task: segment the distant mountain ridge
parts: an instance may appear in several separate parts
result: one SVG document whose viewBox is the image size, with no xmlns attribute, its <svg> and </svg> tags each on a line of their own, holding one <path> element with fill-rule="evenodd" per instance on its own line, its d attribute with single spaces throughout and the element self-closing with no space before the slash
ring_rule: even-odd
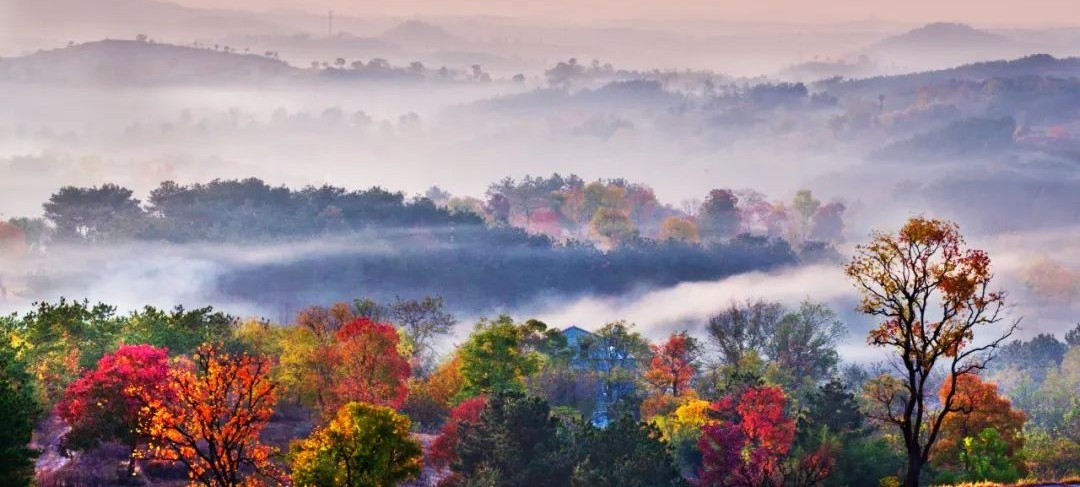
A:
<svg viewBox="0 0 1080 487">
<path fill-rule="evenodd" d="M 956 23 L 939 22 L 929 24 L 899 35 L 887 38 L 870 46 L 868 50 L 925 48 L 940 48 L 947 45 L 952 46 L 969 47 L 973 46 L 984 47 L 995 44 L 1002 45 L 1011 43 L 1010 39 L 1004 36 L 977 29 L 966 24 Z"/>
<path fill-rule="evenodd" d="M 0 79 L 12 81 L 78 83 L 117 83 L 122 84 L 192 82 L 247 82 L 273 80 L 298 74 L 302 71 L 278 59 L 252 54 L 244 54 L 208 48 L 199 48 L 132 40 L 101 40 L 53 50 L 41 51 L 27 56 L 0 60 Z"/>
<path fill-rule="evenodd" d="M 1031 53 L 1019 43 L 1005 36 L 972 27 L 966 24 L 940 22 L 926 25 L 905 33 L 883 39 L 859 51 L 860 55 L 868 56 L 882 66 L 891 66 L 893 71 L 908 71 L 918 69 L 931 69 L 951 67 L 975 62 L 1022 56 Z"/>
<path fill-rule="evenodd" d="M 869 95 L 881 92 L 883 85 L 888 85 L 890 91 L 912 92 L 926 86 L 957 80 L 983 81 L 995 78 L 1039 77 L 1070 78 L 1080 77 L 1080 57 L 1059 58 L 1046 54 L 1035 54 L 1012 60 L 991 61 L 968 64 L 953 68 L 909 74 L 882 76 L 851 80 L 830 80 L 817 83 L 818 87 L 827 89 L 832 92 L 850 94 L 862 92 Z"/>
</svg>

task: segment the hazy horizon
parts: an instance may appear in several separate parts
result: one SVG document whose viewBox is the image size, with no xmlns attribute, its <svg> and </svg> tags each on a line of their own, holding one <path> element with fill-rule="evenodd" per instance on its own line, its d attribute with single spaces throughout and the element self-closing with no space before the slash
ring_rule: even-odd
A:
<svg viewBox="0 0 1080 487">
<path fill-rule="evenodd" d="M 330 10 L 342 15 L 413 16 L 477 16 L 530 17 L 573 22 L 606 21 L 668 21 L 675 20 L 753 22 L 789 24 L 840 23 L 867 21 L 906 23 L 954 22 L 973 23 L 997 27 L 1047 27 L 1080 26 L 1067 12 L 1080 13 L 1080 3 L 1073 0 L 1036 0 L 1027 3 L 1021 12 L 1008 2 L 987 2 L 976 0 L 956 0 L 945 3 L 928 0 L 913 0 L 901 3 L 879 0 L 830 0 L 826 2 L 805 2 L 794 0 L 775 0 L 768 2 L 749 2 L 738 0 L 694 0 L 617 2 L 613 0 L 594 0 L 574 1 L 568 7 L 568 0 L 503 2 L 495 0 L 458 0 L 451 2 L 423 0 L 384 1 L 376 0 L 345 1 L 339 0 L 319 0 L 299 2 L 294 0 L 174 0 L 178 4 L 201 8 L 261 11 L 294 10 L 320 14 Z"/>
</svg>

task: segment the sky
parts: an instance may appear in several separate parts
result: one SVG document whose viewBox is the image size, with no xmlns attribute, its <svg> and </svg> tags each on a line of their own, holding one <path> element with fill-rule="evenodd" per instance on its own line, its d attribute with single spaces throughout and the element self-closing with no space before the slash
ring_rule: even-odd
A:
<svg viewBox="0 0 1080 487">
<path fill-rule="evenodd" d="M 255 10 L 294 9 L 320 12 L 332 9 L 343 14 L 368 15 L 471 15 L 477 14 L 555 18 L 577 20 L 606 19 L 703 19 L 782 22 L 835 22 L 872 20 L 911 22 L 956 21 L 1000 25 L 1076 25 L 1080 16 L 1080 0 L 1028 0 L 1021 2 L 1014 0 L 175 0 L 185 5 L 212 8 L 251 9 Z"/>
</svg>

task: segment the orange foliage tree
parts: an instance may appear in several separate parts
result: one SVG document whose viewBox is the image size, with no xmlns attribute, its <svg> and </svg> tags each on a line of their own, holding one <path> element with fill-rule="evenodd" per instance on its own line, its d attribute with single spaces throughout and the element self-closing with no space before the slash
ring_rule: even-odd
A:
<svg viewBox="0 0 1080 487">
<path fill-rule="evenodd" d="M 260 443 L 260 434 L 272 415 L 277 399 L 276 384 L 270 380 L 271 361 L 264 357 L 242 354 L 232 355 L 210 345 L 203 345 L 188 359 L 171 369 L 169 385 L 175 393 L 176 401 L 169 401 L 162 395 L 144 395 L 145 409 L 152 414 L 147 435 L 150 439 L 149 452 L 154 458 L 182 462 L 188 469 L 188 475 L 193 483 L 216 487 L 262 484 L 266 481 L 277 482 L 285 480 L 285 475 L 269 459 L 276 449 Z"/>
<path fill-rule="evenodd" d="M 845 272 L 854 280 L 862 298 L 859 308 L 864 313 L 882 318 L 883 322 L 869 333 L 868 344 L 891 349 L 901 367 L 900 375 L 880 377 L 869 390 L 869 397 L 876 404 L 871 414 L 874 419 L 898 428 L 908 458 L 904 480 L 905 487 L 915 487 L 948 416 L 963 410 L 956 396 L 958 380 L 984 368 L 990 355 L 1017 327 L 1016 321 L 1002 333 L 979 344 L 973 344 L 975 331 L 999 322 L 1006 294 L 989 289 L 992 277 L 989 255 L 980 250 L 968 248 L 954 223 L 918 217 L 910 219 L 896 234 L 875 233 L 870 243 L 858 246 Z M 945 369 L 946 392 L 937 408 L 928 402 L 930 380 L 939 364 Z"/>
<path fill-rule="evenodd" d="M 25 232 L 17 226 L 6 222 L 0 221 L 0 261 L 9 258 L 13 260 L 23 256 L 27 249 L 27 240 Z"/>
<path fill-rule="evenodd" d="M 650 346 L 653 357 L 650 362 L 649 368 L 643 375 L 644 381 L 653 389 L 653 393 L 642 403 L 642 416 L 647 419 L 659 414 L 666 414 L 677 408 L 685 397 L 693 397 L 695 391 L 689 386 L 695 372 L 694 363 L 697 359 L 699 347 L 695 339 L 684 332 L 671 335 L 667 341 L 660 345 L 652 344 Z"/>
<path fill-rule="evenodd" d="M 336 342 L 335 333 L 347 323 L 356 318 L 353 310 L 347 303 L 338 303 L 328 308 L 316 306 L 299 311 L 295 320 L 295 326 L 288 332 L 290 336 L 283 343 L 280 372 L 280 380 L 293 398 L 316 409 L 327 416 L 336 410 L 328 404 L 334 383 L 334 371 L 331 351 Z"/>
<path fill-rule="evenodd" d="M 1018 454 L 1022 449 L 1024 442 L 1022 432 L 1026 417 L 1024 412 L 1012 409 L 1010 401 L 999 393 L 996 384 L 982 381 L 977 375 L 968 374 L 957 378 L 953 401 L 958 412 L 947 417 L 942 424 L 939 442 L 934 451 L 933 458 L 936 464 L 943 466 L 960 466 L 963 447 L 965 438 L 976 438 L 983 430 L 989 428 L 996 430 L 1007 447 L 1005 454 L 1022 475 L 1024 471 L 1024 462 Z M 950 394 L 948 381 L 939 389 L 939 397 L 942 401 Z"/>
</svg>

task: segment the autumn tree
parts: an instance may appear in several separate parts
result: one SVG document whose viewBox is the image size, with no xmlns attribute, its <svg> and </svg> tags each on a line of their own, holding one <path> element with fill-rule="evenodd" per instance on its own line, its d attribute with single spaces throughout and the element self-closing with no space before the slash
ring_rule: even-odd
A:
<svg viewBox="0 0 1080 487">
<path fill-rule="evenodd" d="M 911 219 L 895 234 L 875 233 L 870 243 L 859 246 L 845 271 L 855 282 L 862 296 L 859 311 L 884 319 L 868 336 L 869 345 L 890 349 L 898 364 L 899 375 L 877 381 L 869 396 L 878 404 L 873 410 L 875 419 L 895 426 L 901 435 L 907 459 L 904 486 L 918 486 L 923 467 L 929 460 L 947 417 L 960 411 L 956 391 L 961 377 L 984 369 L 993 352 L 1017 328 L 1015 322 L 995 338 L 975 343 L 975 332 L 999 322 L 1006 294 L 991 289 L 990 259 L 985 252 L 967 247 L 955 223 L 917 217 Z M 932 376 L 943 369 L 947 391 L 936 408 L 928 398 L 932 393 Z"/>
<path fill-rule="evenodd" d="M 180 462 L 186 466 L 191 482 L 216 487 L 228 487 L 248 484 L 260 478 L 276 481 L 285 478 L 269 459 L 276 449 L 261 443 L 260 435 L 270 418 L 277 400 L 277 386 L 270 377 L 271 362 L 268 358 L 243 354 L 230 354 L 210 345 L 204 345 L 195 352 L 191 360 L 173 368 L 170 373 L 169 386 L 177 398 L 174 402 L 161 395 L 145 395 L 144 400 L 152 414 L 146 434 L 150 439 L 149 451 L 155 458 Z"/>
<path fill-rule="evenodd" d="M 699 399 L 690 399 L 670 414 L 653 417 L 651 422 L 658 427 L 664 440 L 670 445 L 675 462 L 680 471 L 689 476 L 697 472 L 701 465 L 701 453 L 698 447 L 698 441 L 701 436 L 702 427 L 714 420 L 710 416 L 711 402 Z"/>
<path fill-rule="evenodd" d="M 410 419 L 422 429 L 427 429 L 441 425 L 458 401 L 463 382 L 460 372 L 460 360 L 456 354 L 438 366 L 432 374 L 425 378 L 415 377 L 410 378 L 408 383 L 409 391 L 406 401 L 403 405 L 401 411 L 409 415 Z"/>
<path fill-rule="evenodd" d="M 941 401 L 952 392 L 956 412 L 946 417 L 941 426 L 939 441 L 931 457 L 934 464 L 942 467 L 969 468 L 962 457 L 965 450 L 965 445 L 973 441 L 979 445 L 979 436 L 984 430 L 993 429 L 994 441 L 994 447 L 999 441 L 1003 448 L 1001 454 L 1010 462 L 1018 473 L 1022 474 L 1024 470 L 1023 460 L 1019 454 L 1023 447 L 1023 428 L 1026 418 L 1024 412 L 1013 409 L 1009 400 L 999 394 L 995 384 L 982 381 L 978 375 L 967 374 L 957 378 L 955 391 L 950 391 L 949 383 L 944 383 L 938 392 Z M 970 478 L 970 480 L 994 480 L 996 479 Z"/>
<path fill-rule="evenodd" d="M 26 254 L 28 247 L 28 242 L 26 232 L 16 225 L 8 222 L 0 221 L 0 263 L 10 264 L 18 260 Z M 6 297 L 6 295 L 0 297 Z"/>
<path fill-rule="evenodd" d="M 441 468 L 445 468 L 458 461 L 457 448 L 460 440 L 459 429 L 464 424 L 472 424 L 478 422 L 488 400 L 483 396 L 479 396 L 463 401 L 452 409 L 448 419 L 441 429 L 438 435 L 432 444 L 429 454 L 430 461 L 435 465 Z"/>
<path fill-rule="evenodd" d="M 797 192 L 792 202 L 792 207 L 795 211 L 798 218 L 796 233 L 796 241 L 800 241 L 805 239 L 809 236 L 811 228 L 811 221 L 821 206 L 821 202 L 813 197 L 812 192 L 806 189 L 802 189 Z"/>
<path fill-rule="evenodd" d="M 640 228 L 647 225 L 654 217 L 660 206 L 653 189 L 645 184 L 626 184 L 626 202 L 628 209 L 629 218 L 634 226 Z"/>
<path fill-rule="evenodd" d="M 783 392 L 779 387 L 770 387 L 747 388 L 741 395 L 727 395 L 712 406 L 719 420 L 704 426 L 699 444 L 703 457 L 703 466 L 699 473 L 700 485 L 710 487 L 733 486 L 767 486 L 780 485 L 782 481 L 781 465 L 791 449 L 795 434 L 795 421 L 787 416 L 784 410 L 786 401 Z"/>
<path fill-rule="evenodd" d="M 290 396 L 302 403 L 328 415 L 336 410 L 329 404 L 335 380 L 332 348 L 336 345 L 336 332 L 347 323 L 356 318 L 356 309 L 345 303 L 337 303 L 329 307 L 313 306 L 300 311 L 295 318 L 295 326 L 291 327 L 283 341 L 283 346 L 278 373 L 278 378 Z"/>
<path fill-rule="evenodd" d="M 57 406 L 57 414 L 71 427 L 61 440 L 63 450 L 89 450 L 104 442 L 115 441 L 129 447 L 128 477 L 133 475 L 139 446 L 146 442 L 152 416 L 145 407 L 145 397 L 155 397 L 166 403 L 177 401 L 175 390 L 169 387 L 169 367 L 167 350 L 147 345 L 124 345 L 101 359 L 96 368 L 87 372 L 67 387 L 63 400 Z"/>
<path fill-rule="evenodd" d="M 765 356 L 770 361 L 771 369 L 768 374 L 773 381 L 783 386 L 802 400 L 821 383 L 834 376 L 840 360 L 836 347 L 847 331 L 834 312 L 827 304 L 805 301 L 796 309 L 786 313 L 769 336 L 765 350 Z"/>
<path fill-rule="evenodd" d="M 601 208 L 595 212 L 590 220 L 589 226 L 593 235 L 605 242 L 610 246 L 615 246 L 624 241 L 632 235 L 634 231 L 633 225 L 628 215 L 622 211 L 609 208 Z"/>
<path fill-rule="evenodd" d="M 0 412 L 0 485 L 21 486 L 31 486 L 35 468 L 34 461 L 39 452 L 30 446 L 35 423 L 42 411 L 36 399 L 35 382 L 20 352 L 20 347 L 13 347 L 11 337 L 6 333 L 0 333 Z"/>
<path fill-rule="evenodd" d="M 700 236 L 697 226 L 692 220 L 675 216 L 670 216 L 662 221 L 658 238 L 661 240 L 671 240 L 689 243 L 696 243 L 700 242 Z"/>
<path fill-rule="evenodd" d="M 332 386 L 331 413 L 337 409 L 332 406 L 352 401 L 358 401 L 398 408 L 408 395 L 407 381 L 411 370 L 407 360 L 398 350 L 399 337 L 392 325 L 374 322 L 362 317 L 345 324 L 336 333 L 337 342 L 332 350 L 332 357 L 334 382 Z"/>
<path fill-rule="evenodd" d="M 642 415 L 646 420 L 657 414 L 665 414 L 678 406 L 678 399 L 695 394 L 689 384 L 695 373 L 696 363 L 700 350 L 697 340 L 683 332 L 672 334 L 665 343 L 650 345 L 652 356 L 648 369 L 643 373 L 643 380 L 652 388 L 653 394 L 644 402 Z"/>
<path fill-rule="evenodd" d="M 341 407 L 326 427 L 317 429 L 307 438 L 293 442 L 289 454 L 294 483 L 301 486 L 392 486 L 416 478 L 421 470 L 422 449 L 410 435 L 410 423 L 409 418 L 387 407 L 355 402 L 350 402 Z"/>
<path fill-rule="evenodd" d="M 745 356 L 751 353 L 761 356 L 767 355 L 767 348 L 775 330 L 786 313 L 785 308 L 780 303 L 768 302 L 761 300 L 754 300 L 743 303 L 732 303 L 722 311 L 710 317 L 706 326 L 707 337 L 718 351 L 722 364 L 734 368 L 736 373 Z"/>
</svg>

